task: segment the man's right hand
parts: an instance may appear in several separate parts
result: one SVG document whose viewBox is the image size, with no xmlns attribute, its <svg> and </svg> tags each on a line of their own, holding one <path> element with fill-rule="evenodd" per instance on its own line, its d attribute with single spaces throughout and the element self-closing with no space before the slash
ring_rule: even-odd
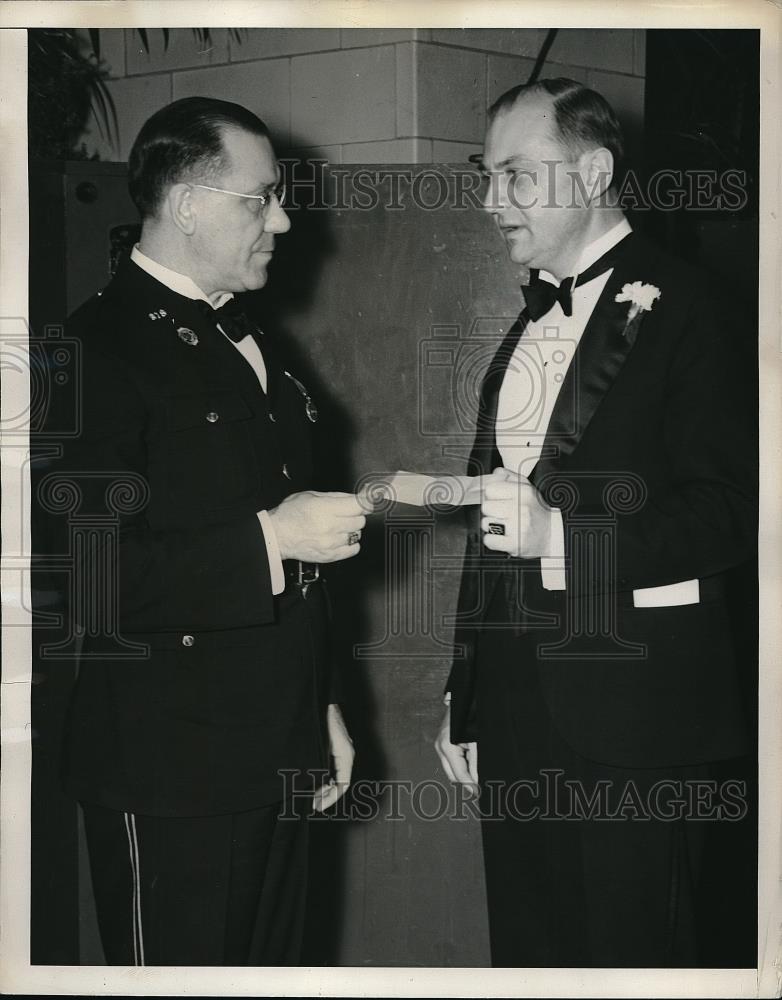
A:
<svg viewBox="0 0 782 1000">
<path fill-rule="evenodd" d="M 365 524 L 363 509 L 357 497 L 351 493 L 306 491 L 290 495 L 275 508 L 269 511 L 282 559 L 297 559 L 304 562 L 327 563 L 349 558 L 359 553 L 360 545 L 358 541 L 351 543 L 350 536 L 355 533 L 359 535 Z"/>
<path fill-rule="evenodd" d="M 478 755 L 476 742 L 471 742 L 460 744 L 453 744 L 450 739 L 450 706 L 448 706 L 439 732 L 435 742 L 435 747 L 441 763 L 450 781 L 462 784 L 473 795 L 477 796 L 480 792 L 477 764 Z"/>
</svg>

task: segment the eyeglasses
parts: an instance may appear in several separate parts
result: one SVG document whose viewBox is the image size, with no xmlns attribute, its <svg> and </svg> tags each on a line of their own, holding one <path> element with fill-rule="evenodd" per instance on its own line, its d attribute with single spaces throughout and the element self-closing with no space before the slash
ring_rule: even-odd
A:
<svg viewBox="0 0 782 1000">
<path fill-rule="evenodd" d="M 272 196 L 276 197 L 279 205 L 281 206 L 285 203 L 286 190 L 284 181 L 280 181 L 269 192 L 259 195 L 247 194 L 243 193 L 196 183 L 190 185 L 194 187 L 206 190 L 242 198 L 257 202 L 261 208 L 265 208 L 270 204 Z"/>
</svg>

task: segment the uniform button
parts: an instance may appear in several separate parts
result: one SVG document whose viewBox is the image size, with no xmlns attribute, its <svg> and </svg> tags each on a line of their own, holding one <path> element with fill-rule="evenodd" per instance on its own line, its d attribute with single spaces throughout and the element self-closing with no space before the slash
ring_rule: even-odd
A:
<svg viewBox="0 0 782 1000">
<path fill-rule="evenodd" d="M 219 414 L 213 411 L 211 411 L 206 414 L 206 418 L 208 422 L 212 423 L 216 422 L 219 418 Z"/>
<path fill-rule="evenodd" d="M 282 468 L 282 472 L 285 477 L 289 479 L 291 478 L 287 465 L 288 464 L 283 464 Z"/>
<path fill-rule="evenodd" d="M 269 412 L 268 416 L 270 421 L 272 422 L 276 422 L 276 418 L 272 412 Z"/>
<path fill-rule="evenodd" d="M 187 647 L 193 646 L 195 641 L 194 637 L 191 635 L 184 635 L 182 638 L 182 644 Z"/>
</svg>

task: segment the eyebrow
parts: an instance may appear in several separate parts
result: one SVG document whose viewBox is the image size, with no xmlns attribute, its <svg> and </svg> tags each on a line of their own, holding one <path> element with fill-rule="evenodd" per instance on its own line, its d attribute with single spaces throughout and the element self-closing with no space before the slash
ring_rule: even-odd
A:
<svg viewBox="0 0 782 1000">
<path fill-rule="evenodd" d="M 527 156 L 523 153 L 516 153 L 504 159 L 498 163 L 496 169 L 503 169 L 519 161 L 533 162 L 533 158 Z"/>
<path fill-rule="evenodd" d="M 487 175 L 491 173 L 500 171 L 508 167 L 517 162 L 537 162 L 533 158 L 529 157 L 522 153 L 515 153 L 499 162 L 494 169 L 494 171 L 490 171 L 487 166 L 483 157 L 475 161 L 479 171 Z"/>
</svg>

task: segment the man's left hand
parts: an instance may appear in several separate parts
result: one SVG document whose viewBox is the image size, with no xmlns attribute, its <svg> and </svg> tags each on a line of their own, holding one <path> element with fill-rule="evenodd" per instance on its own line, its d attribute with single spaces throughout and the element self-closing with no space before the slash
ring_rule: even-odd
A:
<svg viewBox="0 0 782 1000">
<path fill-rule="evenodd" d="M 495 470 L 484 482 L 483 492 L 481 529 L 484 533 L 483 541 L 486 548 L 516 557 L 531 558 L 549 555 L 550 549 L 551 521 L 551 510 L 529 480 L 504 468 Z M 492 533 L 490 525 L 500 525 L 505 533 Z"/>
<path fill-rule="evenodd" d="M 332 806 L 345 793 L 350 783 L 355 752 L 338 704 L 330 704 L 327 709 L 327 723 L 330 754 L 334 763 L 334 776 L 328 784 L 322 786 L 315 793 L 313 799 L 313 811 L 322 812 Z"/>
</svg>

